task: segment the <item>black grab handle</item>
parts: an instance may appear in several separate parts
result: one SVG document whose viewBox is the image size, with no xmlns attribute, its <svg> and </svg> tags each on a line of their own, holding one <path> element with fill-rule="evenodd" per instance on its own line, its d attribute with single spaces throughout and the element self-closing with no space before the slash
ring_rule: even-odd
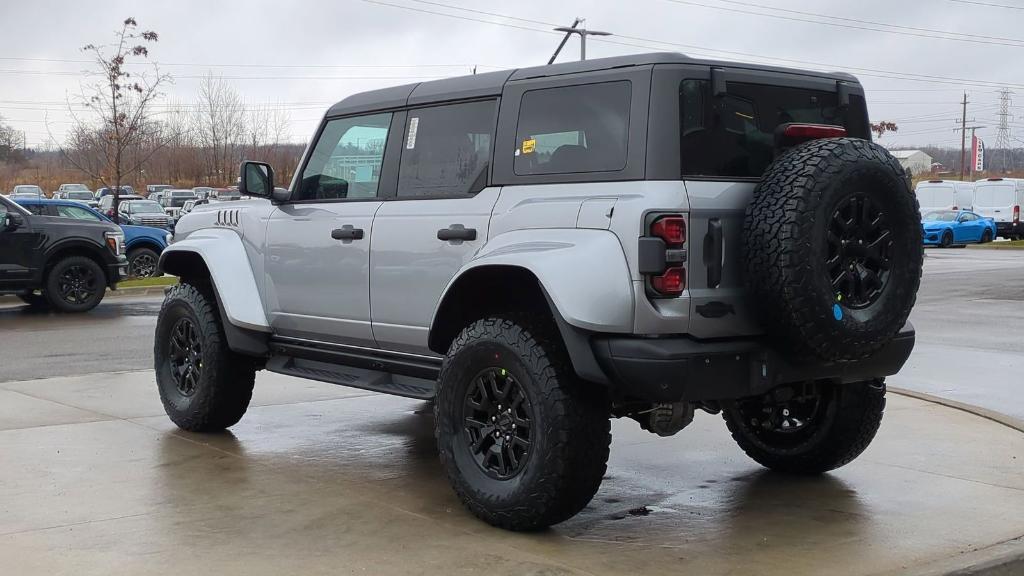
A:
<svg viewBox="0 0 1024 576">
<path fill-rule="evenodd" d="M 350 225 L 346 225 L 341 228 L 332 230 L 331 237 L 336 240 L 361 240 L 364 236 L 364 230 L 360 228 L 355 228 Z"/>
<path fill-rule="evenodd" d="M 459 224 L 455 224 L 447 228 L 438 230 L 437 235 L 437 239 L 444 241 L 462 240 L 467 241 L 472 241 L 476 239 L 477 233 L 476 228 L 466 228 Z"/>
</svg>

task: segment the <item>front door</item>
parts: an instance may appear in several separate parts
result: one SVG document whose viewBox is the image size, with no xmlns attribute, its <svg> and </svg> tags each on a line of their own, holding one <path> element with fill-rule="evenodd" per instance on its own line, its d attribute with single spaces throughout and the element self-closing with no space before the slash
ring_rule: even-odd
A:
<svg viewBox="0 0 1024 576">
<path fill-rule="evenodd" d="M 444 289 L 460 268 L 473 257 L 486 240 L 491 213 L 498 197 L 499 188 L 486 188 L 497 110 L 497 101 L 487 100 L 409 110 L 405 124 L 396 197 L 377 210 L 371 242 L 371 298 L 373 330 L 378 346 L 391 350 L 428 354 L 427 340 L 430 321 Z"/>
<path fill-rule="evenodd" d="M 370 235 L 375 213 L 381 205 L 381 177 L 392 118 L 391 112 L 329 120 L 324 126 L 288 201 L 272 213 L 268 224 L 265 262 L 267 315 L 275 334 L 319 341 L 373 346 L 370 318 L 369 283 Z"/>
<path fill-rule="evenodd" d="M 26 214 L 4 199 L 0 199 L 0 290 L 17 290 L 29 287 L 36 272 L 35 264 L 42 260 L 40 252 L 42 237 L 38 230 L 33 229 L 30 216 Z M 15 213 L 21 217 L 21 225 L 4 228 L 8 213 Z"/>
</svg>

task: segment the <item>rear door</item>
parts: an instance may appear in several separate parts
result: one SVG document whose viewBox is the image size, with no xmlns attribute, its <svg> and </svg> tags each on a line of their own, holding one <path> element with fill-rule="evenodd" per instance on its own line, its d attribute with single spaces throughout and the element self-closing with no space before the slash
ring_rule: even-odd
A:
<svg viewBox="0 0 1024 576">
<path fill-rule="evenodd" d="M 373 219 L 394 179 L 393 157 L 398 153 L 395 126 L 400 132 L 402 115 L 387 112 L 327 120 L 293 188 L 290 199 L 271 214 L 268 224 L 265 257 L 266 291 L 265 306 L 273 330 L 278 335 L 333 343 L 372 346 L 374 342 L 370 322 L 369 280 L 370 238 Z"/>
<path fill-rule="evenodd" d="M 869 138 L 863 92 L 859 86 L 813 76 L 715 68 L 687 71 L 678 86 L 681 170 L 690 206 L 687 235 L 689 257 L 687 283 L 691 299 L 689 333 L 699 337 L 727 337 L 761 332 L 746 298 L 741 249 L 744 214 L 758 181 L 777 154 L 774 135 L 776 128 L 783 123 L 806 123 L 844 126 L 852 137 Z"/>
<path fill-rule="evenodd" d="M 371 242 L 370 275 L 373 332 L 379 347 L 413 353 L 432 354 L 427 346 L 429 324 L 442 292 L 456 273 L 486 241 L 491 213 L 500 189 L 487 187 L 497 114 L 497 99 L 488 99 L 412 109 L 408 111 L 403 133 L 396 195 L 380 207 L 374 220 Z"/>
<path fill-rule="evenodd" d="M 989 181 L 981 182 L 976 185 L 974 203 L 974 211 L 984 217 L 992 218 L 997 222 L 1010 223 L 1013 217 L 1013 208 L 1016 197 L 1016 184 L 1011 181 Z"/>
</svg>

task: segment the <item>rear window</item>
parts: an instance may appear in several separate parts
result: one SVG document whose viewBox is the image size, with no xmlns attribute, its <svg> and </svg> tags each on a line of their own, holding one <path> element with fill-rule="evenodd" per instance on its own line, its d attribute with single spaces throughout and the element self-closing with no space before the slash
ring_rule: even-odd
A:
<svg viewBox="0 0 1024 576">
<path fill-rule="evenodd" d="M 919 186 L 916 191 L 919 204 L 922 208 L 931 207 L 945 207 L 955 205 L 954 187 L 947 185 L 941 186 Z"/>
<path fill-rule="evenodd" d="M 1014 185 L 1000 184 L 1002 185 L 980 185 L 976 187 L 974 205 L 982 207 L 994 207 L 1009 206 L 1014 204 Z"/>
<path fill-rule="evenodd" d="M 851 136 L 868 138 L 865 101 L 858 95 L 851 95 L 849 106 L 839 107 L 838 93 L 801 88 L 736 82 L 728 82 L 728 94 L 712 97 L 709 81 L 688 79 L 681 82 L 679 89 L 682 167 L 684 176 L 757 178 L 761 176 L 775 156 L 774 130 L 781 124 L 796 122 L 845 126 Z"/>
<path fill-rule="evenodd" d="M 621 170 L 626 166 L 631 90 L 628 80 L 527 91 L 522 98 L 518 123 L 514 165 L 516 175 L 558 174 L 613 171 Z"/>
</svg>

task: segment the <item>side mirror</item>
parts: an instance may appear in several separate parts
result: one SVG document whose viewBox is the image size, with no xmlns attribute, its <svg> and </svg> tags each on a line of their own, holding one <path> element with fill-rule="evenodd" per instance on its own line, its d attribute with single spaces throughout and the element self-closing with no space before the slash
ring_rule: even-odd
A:
<svg viewBox="0 0 1024 576">
<path fill-rule="evenodd" d="M 0 231 L 6 231 L 15 229 L 24 224 L 24 220 L 21 215 L 13 212 L 7 212 L 2 219 L 3 226 Z"/>
<path fill-rule="evenodd" d="M 274 173 L 272 168 L 269 164 L 261 162 L 245 161 L 241 164 L 239 187 L 240 193 L 246 195 L 262 197 L 270 197 L 274 188 L 273 179 Z"/>
</svg>

